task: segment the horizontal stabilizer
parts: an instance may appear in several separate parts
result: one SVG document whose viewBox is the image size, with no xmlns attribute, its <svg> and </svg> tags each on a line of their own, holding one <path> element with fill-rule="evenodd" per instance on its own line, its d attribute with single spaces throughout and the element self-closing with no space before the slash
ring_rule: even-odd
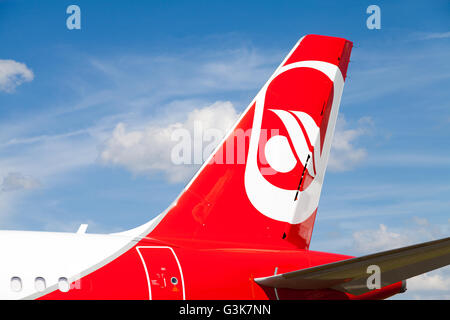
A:
<svg viewBox="0 0 450 320">
<path fill-rule="evenodd" d="M 323 265 L 277 275 L 254 279 L 258 284 L 269 287 L 296 289 L 300 290 L 323 289 L 330 288 L 356 295 L 363 294 L 372 290 L 374 288 L 369 289 L 368 280 L 372 280 L 374 273 L 374 266 L 379 268 L 380 281 L 381 287 L 396 283 L 421 274 L 450 264 L 450 238 L 443 239 L 391 250 Z"/>
</svg>

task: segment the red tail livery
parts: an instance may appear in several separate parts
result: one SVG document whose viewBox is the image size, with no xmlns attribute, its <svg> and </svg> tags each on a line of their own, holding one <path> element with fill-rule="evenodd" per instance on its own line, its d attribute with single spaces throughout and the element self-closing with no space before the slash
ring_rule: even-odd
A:
<svg viewBox="0 0 450 320">
<path fill-rule="evenodd" d="M 348 66 L 352 43 L 346 39 L 308 34 L 299 41 L 256 96 L 231 130 L 179 196 L 165 212 L 143 226 L 124 232 L 106 235 L 79 233 L 60 233 L 0 231 L 0 240 L 9 245 L 0 247 L 0 254 L 4 262 L 0 268 L 0 297 L 7 299 L 382 299 L 404 291 L 407 278 L 450 264 L 450 238 L 356 258 L 328 253 L 310 251 L 309 247 Z M 370 270 L 378 270 L 379 284 L 374 286 L 369 282 Z"/>
</svg>

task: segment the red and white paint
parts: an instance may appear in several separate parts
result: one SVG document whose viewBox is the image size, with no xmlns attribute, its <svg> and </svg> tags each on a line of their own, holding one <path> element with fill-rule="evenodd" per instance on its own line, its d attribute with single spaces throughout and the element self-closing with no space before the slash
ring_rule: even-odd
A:
<svg viewBox="0 0 450 320">
<path fill-rule="evenodd" d="M 345 39 L 308 34 L 298 42 L 242 115 L 234 127 L 171 206 L 162 214 L 141 227 L 124 232 L 105 235 L 95 234 L 0 231 L 0 255 L 2 262 L 0 269 L 0 298 L 7 299 L 344 299 L 385 298 L 401 291 L 401 282 L 358 296 L 330 289 L 314 290 L 275 289 L 258 285 L 254 279 L 329 263 L 350 258 L 342 255 L 310 251 L 309 246 L 322 187 L 352 45 Z M 228 154 L 226 148 L 239 148 L 236 130 L 252 131 L 245 143 L 246 161 L 217 161 Z M 35 278 L 45 279 L 45 290 L 39 291 L 35 284 Z M 20 278 L 21 288 L 10 288 L 13 277 Z M 264 131 L 277 133 L 262 140 L 260 132 Z M 62 290 L 64 283 L 64 278 L 71 284 L 69 290 Z"/>
</svg>

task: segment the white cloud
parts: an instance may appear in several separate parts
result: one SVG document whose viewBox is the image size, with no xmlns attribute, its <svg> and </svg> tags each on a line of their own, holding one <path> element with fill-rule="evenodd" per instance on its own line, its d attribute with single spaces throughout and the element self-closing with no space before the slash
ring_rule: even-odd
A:
<svg viewBox="0 0 450 320">
<path fill-rule="evenodd" d="M 367 155 L 367 151 L 363 148 L 359 148 L 355 146 L 355 142 L 361 135 L 368 134 L 373 126 L 372 120 L 368 117 L 361 118 L 358 122 L 358 127 L 353 129 L 348 128 L 348 124 L 343 116 L 340 116 L 337 121 L 335 130 L 334 139 L 332 143 L 330 156 L 328 166 L 329 170 L 334 171 L 346 171 L 351 169 L 363 161 Z"/>
<path fill-rule="evenodd" d="M 106 140 L 101 147 L 99 158 L 105 164 L 119 165 L 124 167 L 135 174 L 152 174 L 158 172 L 164 172 L 170 182 L 179 182 L 184 181 L 191 176 L 208 155 L 238 118 L 238 114 L 231 103 L 218 101 L 212 105 L 191 111 L 186 116 L 184 120 L 168 122 L 161 117 L 143 126 L 130 126 L 123 122 L 117 124 L 111 135 Z M 360 118 L 357 129 L 349 129 L 344 117 L 339 117 L 337 125 L 329 163 L 330 171 L 345 171 L 351 169 L 365 159 L 366 151 L 362 148 L 357 148 L 354 143 L 360 136 L 368 133 L 373 125 L 370 118 Z M 188 134 L 190 147 L 187 155 L 177 151 L 183 132 Z M 173 108 L 183 110 L 183 102 L 177 102 Z M 192 107 L 192 101 L 186 101 L 187 106 Z M 198 134 L 200 127 L 203 133 Z M 209 133 L 209 138 L 205 137 Z"/>
<path fill-rule="evenodd" d="M 207 87 L 226 89 L 238 89 L 259 87 L 265 83 L 273 71 L 273 63 L 278 63 L 283 58 L 277 54 L 267 54 L 267 51 L 263 54 L 257 50 L 246 47 L 227 51 L 225 57 L 214 57 L 215 60 L 208 61 L 199 67 L 198 81 Z"/>
<path fill-rule="evenodd" d="M 74 170 L 95 164 L 99 157 L 98 147 L 102 142 L 113 140 L 111 133 L 117 125 L 117 135 L 121 135 L 119 122 L 123 123 L 123 135 L 133 132 L 147 133 L 159 129 L 164 130 L 175 124 L 188 125 L 189 119 L 179 117 L 203 106 L 199 101 L 210 101 L 212 96 L 236 96 L 235 92 L 256 91 L 270 75 L 281 58 L 280 52 L 254 49 L 246 43 L 242 47 L 236 48 L 236 41 L 232 41 L 229 46 L 214 51 L 209 47 L 196 48 L 173 54 L 136 54 L 90 58 L 85 59 L 86 64 L 66 64 L 65 68 L 74 67 L 76 77 L 70 81 L 61 83 L 65 89 L 70 89 L 78 95 L 62 104 L 51 99 L 44 104 L 37 104 L 33 112 L 23 113 L 18 121 L 4 120 L 0 126 L 0 184 L 3 176 L 9 172 L 22 172 L 37 178 L 45 184 L 48 195 L 58 186 L 70 183 Z M 140 149 L 143 153 L 134 157 L 124 154 L 110 154 L 105 163 L 120 165 L 137 174 L 165 173 L 171 182 L 185 181 L 200 165 L 174 165 L 170 162 L 171 138 L 163 131 L 158 134 L 159 140 L 151 148 L 158 151 L 146 153 L 145 145 L 147 141 L 144 137 L 139 146 L 130 147 L 129 151 Z M 33 72 L 24 64 L 10 60 L 1 60 L 3 65 L 0 71 L 0 91 L 11 92 L 19 85 L 34 78 Z M 28 201 L 23 192 L 2 192 L 0 186 L 0 216 L 12 216 L 18 213 L 17 207 Z M 191 117 L 204 117 L 204 121 L 219 121 L 212 127 L 225 128 L 227 119 L 237 117 L 236 111 L 223 114 L 217 111 L 208 119 L 206 111 L 200 114 L 192 113 Z M 145 162 L 151 154 L 153 166 Z M 115 152 L 120 152 L 124 146 L 116 145 Z M 89 122 L 72 121 L 81 117 Z M 30 222 L 23 220 L 25 225 Z M 71 124 L 68 128 L 65 123 Z"/>
<path fill-rule="evenodd" d="M 450 274 L 444 271 L 445 270 L 441 270 L 431 273 L 426 273 L 412 278 L 408 280 L 408 289 L 412 290 L 423 291 L 448 291 L 450 294 Z"/>
<path fill-rule="evenodd" d="M 16 87 L 20 85 L 24 82 L 28 82 L 33 80 L 34 76 L 33 72 L 23 63 L 17 62 L 13 60 L 4 60 L 0 59 L 0 91 L 3 91 L 9 93 L 13 92 Z"/>
<path fill-rule="evenodd" d="M 355 250 L 363 254 L 367 254 L 373 252 L 388 250 L 401 247 L 442 238 L 448 235 L 448 226 L 441 224 L 437 225 L 430 223 L 428 219 L 417 217 L 412 217 L 412 224 L 408 227 L 397 228 L 395 231 L 389 230 L 387 226 L 383 224 L 380 224 L 378 229 L 361 230 L 353 233 L 353 242 Z"/>
<path fill-rule="evenodd" d="M 86 130 L 50 136 L 45 135 L 33 137 L 11 139 L 4 143 L 0 143 L 0 151 L 3 155 L 0 159 L 0 168 L 2 172 L 25 172 L 30 175 L 46 181 L 47 186 L 47 179 L 51 177 L 61 176 L 77 168 L 95 163 L 97 151 L 97 141 L 95 140 L 96 130 L 92 128 L 92 131 Z"/>
<path fill-rule="evenodd" d="M 165 105 L 167 101 L 172 101 L 176 99 L 184 99 L 201 98 L 214 94 L 227 95 L 248 90 L 254 93 L 267 81 L 276 66 L 283 59 L 282 54 L 268 50 L 263 51 L 249 46 L 244 46 L 239 48 L 227 48 L 212 51 L 211 48 L 185 50 L 181 53 L 158 55 L 134 55 L 88 60 L 90 72 L 94 72 L 95 76 L 105 77 L 110 85 L 110 89 L 103 98 L 108 100 L 108 105 L 115 103 L 122 111 L 126 106 L 135 110 L 146 109 L 150 106 L 157 109 Z M 95 104 L 86 103 L 78 105 L 77 109 L 95 106 Z M 246 99 L 245 103 L 251 102 Z"/>
<path fill-rule="evenodd" d="M 40 186 L 40 184 L 38 180 L 28 175 L 24 175 L 20 173 L 16 172 L 11 172 L 6 176 L 4 177 L 1 185 L 0 186 L 0 190 L 6 192 L 19 190 L 24 189 L 32 189 L 36 188 Z"/>
<path fill-rule="evenodd" d="M 29 203 L 31 194 L 35 189 L 45 185 L 44 195 L 48 194 L 49 190 L 54 190 L 55 186 L 67 183 L 66 179 L 77 169 L 90 165 L 95 164 L 97 152 L 97 142 L 89 132 L 76 132 L 53 135 L 41 135 L 33 137 L 19 137 L 0 142 L 0 198 L 0 223 L 12 224 L 9 218 L 14 219 L 18 216 L 25 217 L 22 225 L 30 224 L 27 215 L 33 216 L 34 209 L 27 213 L 22 213 L 23 205 Z M 22 229 L 23 227 L 15 226 L 14 228 Z"/>
<path fill-rule="evenodd" d="M 407 280 L 407 292 L 396 297 L 398 299 L 407 299 L 430 300 L 450 300 L 450 265 L 442 268 L 411 278 Z"/>
<path fill-rule="evenodd" d="M 450 38 L 450 31 L 448 32 L 443 32 L 417 33 L 416 36 L 419 40 L 439 39 L 441 39 Z"/>
<path fill-rule="evenodd" d="M 209 106 L 191 111 L 184 122 L 177 122 L 164 125 L 157 123 L 152 123 L 140 128 L 127 130 L 125 123 L 119 123 L 115 128 L 111 137 L 101 146 L 100 159 L 103 163 L 123 166 L 135 174 L 152 174 L 163 171 L 170 182 L 182 182 L 192 175 L 207 155 L 203 155 L 204 148 L 200 147 L 200 155 L 196 158 L 197 149 L 195 147 L 199 143 L 205 145 L 205 138 L 199 130 L 200 135 L 196 134 L 194 129 L 201 127 L 204 134 L 209 128 L 217 131 L 222 137 L 237 119 L 238 115 L 231 102 L 223 102 L 219 101 Z M 190 162 L 181 165 L 174 163 L 172 151 L 180 142 L 177 133 L 188 134 L 190 138 L 190 144 L 186 147 L 190 149 L 189 157 Z M 211 142 L 217 144 L 219 140 Z"/>
<path fill-rule="evenodd" d="M 387 228 L 384 224 L 380 224 L 379 229 L 367 231 L 367 230 L 356 232 L 353 235 L 354 244 L 357 251 L 362 252 L 373 252 L 382 251 L 390 249 L 407 245 L 409 243 L 409 239 L 406 235 L 390 231 L 389 232 Z"/>
</svg>

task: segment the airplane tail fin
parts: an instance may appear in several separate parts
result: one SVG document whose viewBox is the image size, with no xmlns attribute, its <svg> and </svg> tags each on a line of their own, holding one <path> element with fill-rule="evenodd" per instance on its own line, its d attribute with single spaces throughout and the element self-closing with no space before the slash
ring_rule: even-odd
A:
<svg viewBox="0 0 450 320">
<path fill-rule="evenodd" d="M 159 217 L 159 222 L 149 235 L 154 238 L 174 241 L 181 240 L 201 244 L 205 241 L 243 247 L 286 248 L 309 248 L 313 228 L 333 136 L 342 92 L 352 46 L 352 42 L 339 38 L 315 35 L 307 35 L 298 42 L 241 116 L 235 125 L 171 206 Z"/>
</svg>

